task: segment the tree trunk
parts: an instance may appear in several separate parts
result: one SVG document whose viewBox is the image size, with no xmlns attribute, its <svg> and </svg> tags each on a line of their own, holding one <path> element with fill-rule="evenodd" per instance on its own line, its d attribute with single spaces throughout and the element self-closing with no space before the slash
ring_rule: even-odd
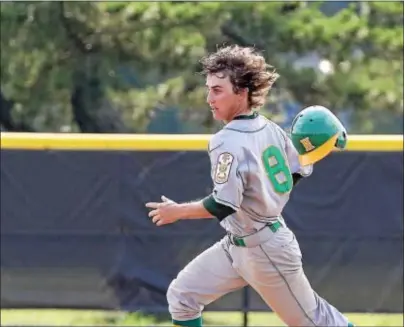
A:
<svg viewBox="0 0 405 327">
<path fill-rule="evenodd" d="M 95 74 L 91 76 L 84 72 L 78 72 L 74 79 L 74 85 L 71 98 L 71 102 L 74 120 L 77 124 L 82 133 L 127 133 L 128 131 L 119 112 L 113 108 L 105 97 L 103 86 L 100 80 Z"/>
<path fill-rule="evenodd" d="M 13 119 L 12 114 L 11 112 L 14 105 L 14 101 L 6 99 L 3 94 L 1 90 L 0 91 L 0 123 L 3 127 L 5 130 L 15 132 L 34 132 L 34 129 L 30 126 L 24 122 L 17 122 Z"/>
</svg>

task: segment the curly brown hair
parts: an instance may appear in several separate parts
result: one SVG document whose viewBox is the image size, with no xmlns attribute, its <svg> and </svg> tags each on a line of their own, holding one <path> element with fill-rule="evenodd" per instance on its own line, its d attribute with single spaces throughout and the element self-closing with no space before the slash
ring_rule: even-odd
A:
<svg viewBox="0 0 405 327">
<path fill-rule="evenodd" d="M 236 45 L 222 47 L 215 52 L 201 59 L 202 71 L 202 75 L 215 74 L 215 75 L 222 74 L 221 78 L 229 77 L 233 87 L 234 92 L 237 93 L 244 88 L 248 88 L 248 103 L 251 108 L 258 108 L 264 105 L 266 97 L 270 89 L 279 76 L 273 66 L 267 64 L 263 56 L 257 52 L 257 50 L 251 47 L 243 47 Z"/>
</svg>

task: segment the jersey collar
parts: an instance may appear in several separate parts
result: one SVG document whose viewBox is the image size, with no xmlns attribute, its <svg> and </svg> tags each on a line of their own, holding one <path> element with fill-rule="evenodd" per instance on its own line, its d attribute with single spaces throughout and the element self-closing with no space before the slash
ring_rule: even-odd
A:
<svg viewBox="0 0 405 327">
<path fill-rule="evenodd" d="M 253 114 L 249 115 L 240 115 L 233 118 L 233 120 L 245 120 L 254 119 L 258 117 L 258 112 L 254 112 Z"/>
</svg>

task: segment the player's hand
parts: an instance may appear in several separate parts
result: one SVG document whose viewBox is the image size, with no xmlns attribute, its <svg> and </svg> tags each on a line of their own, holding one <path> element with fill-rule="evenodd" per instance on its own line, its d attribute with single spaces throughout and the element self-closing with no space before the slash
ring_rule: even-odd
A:
<svg viewBox="0 0 405 327">
<path fill-rule="evenodd" d="M 161 198 L 162 202 L 150 202 L 146 203 L 146 207 L 155 210 L 150 211 L 148 215 L 152 218 L 152 222 L 159 226 L 168 224 L 173 223 L 180 219 L 180 208 L 178 204 L 174 201 L 163 196 Z"/>
</svg>

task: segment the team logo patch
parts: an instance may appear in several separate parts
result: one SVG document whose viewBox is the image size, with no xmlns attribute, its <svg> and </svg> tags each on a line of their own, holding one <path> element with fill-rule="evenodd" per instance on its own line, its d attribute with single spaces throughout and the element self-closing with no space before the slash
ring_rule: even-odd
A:
<svg viewBox="0 0 405 327">
<path fill-rule="evenodd" d="M 304 147 L 307 152 L 311 151 L 311 150 L 315 149 L 315 146 L 313 145 L 308 137 L 305 138 L 300 140 L 300 142 Z"/>
<path fill-rule="evenodd" d="M 218 158 L 216 166 L 215 175 L 214 179 L 217 184 L 222 184 L 228 181 L 229 176 L 232 164 L 234 157 L 229 153 L 221 153 Z"/>
</svg>

